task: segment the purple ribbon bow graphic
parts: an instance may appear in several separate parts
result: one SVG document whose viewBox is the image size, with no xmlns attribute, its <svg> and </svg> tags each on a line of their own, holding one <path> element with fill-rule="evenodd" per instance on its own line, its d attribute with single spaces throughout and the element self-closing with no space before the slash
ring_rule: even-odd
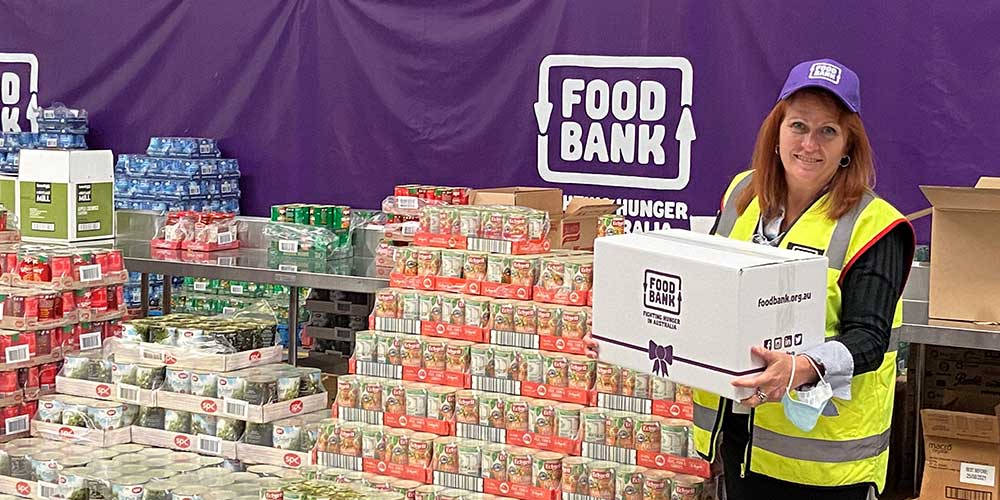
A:
<svg viewBox="0 0 1000 500">
<path fill-rule="evenodd" d="M 668 365 L 672 364 L 673 360 L 673 345 L 663 346 L 658 345 L 650 339 L 648 352 L 649 358 L 653 363 L 653 374 L 661 376 L 668 376 Z"/>
</svg>

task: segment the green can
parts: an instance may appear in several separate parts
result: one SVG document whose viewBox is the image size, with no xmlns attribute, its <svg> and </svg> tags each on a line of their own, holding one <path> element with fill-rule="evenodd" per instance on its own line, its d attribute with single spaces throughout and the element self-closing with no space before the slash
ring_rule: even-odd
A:
<svg viewBox="0 0 1000 500">
<path fill-rule="evenodd" d="M 245 400 L 252 405 L 265 405 L 277 401 L 277 377 L 274 375 L 253 375 L 245 378 Z"/>
<path fill-rule="evenodd" d="M 239 441 L 242 436 L 243 436 L 247 422 L 236 419 L 224 417 L 216 417 L 216 432 L 215 436 L 226 441 Z"/>
<path fill-rule="evenodd" d="M 201 434 L 216 437 L 217 424 L 215 416 L 195 413 L 190 415 L 191 418 L 190 433 L 196 435 Z"/>
<path fill-rule="evenodd" d="M 300 377 L 299 388 L 299 396 L 306 396 L 326 392 L 322 380 L 322 373 L 321 369 L 312 367 L 302 367 L 297 369 Z"/>
<path fill-rule="evenodd" d="M 164 414 L 164 430 L 180 433 L 190 434 L 192 420 L 190 412 L 179 410 L 165 409 Z"/>
<path fill-rule="evenodd" d="M 298 206 L 293 209 L 294 218 L 294 222 L 298 224 L 303 224 L 307 225 L 310 223 L 312 211 L 312 206 Z"/>
<path fill-rule="evenodd" d="M 301 378 L 299 372 L 281 372 L 276 375 L 276 401 L 288 401 L 299 397 Z"/>
</svg>

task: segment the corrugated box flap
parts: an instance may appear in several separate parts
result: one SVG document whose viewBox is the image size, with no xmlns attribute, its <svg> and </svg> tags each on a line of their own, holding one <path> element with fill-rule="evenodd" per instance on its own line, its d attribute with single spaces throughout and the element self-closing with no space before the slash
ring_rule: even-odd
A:
<svg viewBox="0 0 1000 500">
<path fill-rule="evenodd" d="M 565 210 L 565 218 L 580 216 L 589 216 L 611 214 L 615 213 L 619 207 L 610 199 L 602 198 L 574 197 L 569 203 Z"/>
<path fill-rule="evenodd" d="M 924 435 L 991 443 L 1000 443 L 1000 419 L 995 415 L 988 415 L 942 410 L 925 409 L 921 411 L 921 416 Z M 1000 408 L 996 408 L 999 413 Z"/>
<path fill-rule="evenodd" d="M 1000 189 L 1000 177 L 994 177 L 982 176 L 978 181 L 975 187 L 978 188 L 996 189 Z"/>
<path fill-rule="evenodd" d="M 973 187 L 933 186 L 920 186 L 920 189 L 936 210 L 973 211 L 1000 211 L 1000 189 Z M 994 182 L 987 180 L 987 184 Z"/>
</svg>

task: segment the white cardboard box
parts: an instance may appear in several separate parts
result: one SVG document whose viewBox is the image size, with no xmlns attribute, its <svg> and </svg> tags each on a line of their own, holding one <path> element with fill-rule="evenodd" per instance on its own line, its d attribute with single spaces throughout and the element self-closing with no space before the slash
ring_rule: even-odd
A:
<svg viewBox="0 0 1000 500">
<path fill-rule="evenodd" d="M 751 356 L 751 345 L 796 353 L 824 342 L 827 257 L 781 249 L 680 230 L 668 230 L 599 238 L 595 245 L 593 326 L 594 338 L 600 342 L 600 359 L 644 372 L 664 372 L 675 382 L 710 391 L 738 401 L 750 396 L 753 390 L 731 387 L 731 380 L 763 371 L 764 362 Z"/>
<path fill-rule="evenodd" d="M 115 226 L 113 185 L 114 181 L 114 158 L 111 150 L 38 150 L 26 149 L 20 151 L 20 170 L 18 182 L 18 214 L 21 226 L 22 238 L 27 241 L 49 241 L 70 242 L 104 240 L 115 238 Z"/>
</svg>

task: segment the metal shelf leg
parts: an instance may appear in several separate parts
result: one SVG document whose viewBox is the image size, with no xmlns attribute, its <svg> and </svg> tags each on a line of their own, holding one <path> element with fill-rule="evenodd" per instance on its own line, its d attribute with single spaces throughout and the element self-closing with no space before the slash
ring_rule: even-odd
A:
<svg viewBox="0 0 1000 500">
<path fill-rule="evenodd" d="M 297 329 L 298 319 L 299 297 L 299 288 L 295 286 L 291 286 L 289 296 L 288 327 L 288 363 L 293 366 L 297 366 L 297 354 L 298 348 Z"/>
</svg>

